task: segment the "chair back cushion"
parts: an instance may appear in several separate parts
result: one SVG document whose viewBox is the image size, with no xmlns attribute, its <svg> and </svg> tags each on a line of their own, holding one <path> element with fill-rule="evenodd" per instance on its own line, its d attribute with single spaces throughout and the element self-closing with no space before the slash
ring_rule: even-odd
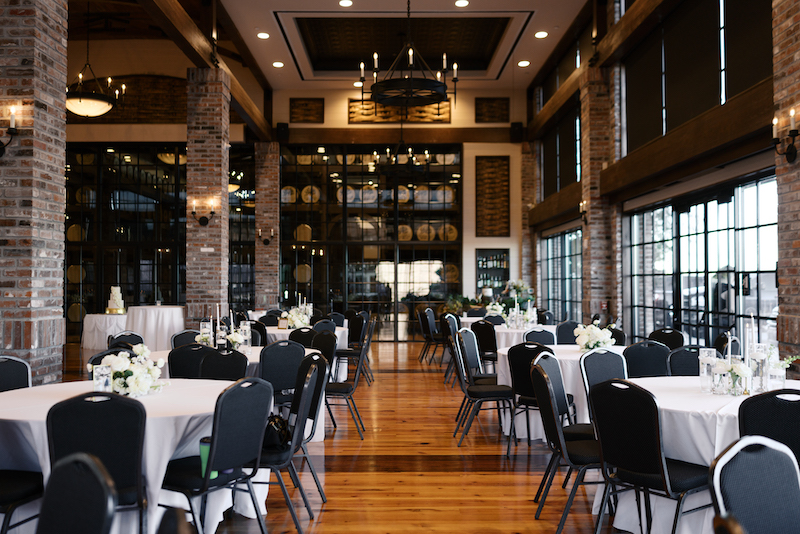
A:
<svg viewBox="0 0 800 534">
<path fill-rule="evenodd" d="M 794 389 L 784 389 L 767 392 L 747 398 L 742 402 L 739 408 L 739 428 L 741 436 L 750 435 L 758 435 L 765 436 L 784 444 L 792 450 L 797 458 L 800 458 L 800 434 L 798 430 L 800 423 L 800 390 Z"/>
<path fill-rule="evenodd" d="M 563 416 L 569 414 L 569 404 L 563 381 L 563 378 L 558 360 L 546 347 L 542 347 L 534 363 L 541 368 L 547 373 L 555 402 L 558 415 Z"/>
<path fill-rule="evenodd" d="M 690 346 L 686 345 L 670 351 L 667 357 L 667 365 L 670 376 L 699 376 L 700 367 L 699 362 L 699 351 L 701 347 L 697 346 Z"/>
<path fill-rule="evenodd" d="M 184 345 L 196 343 L 196 337 L 201 333 L 197 330 L 188 329 L 177 333 L 173 334 L 171 338 L 171 348 L 175 348 Z"/>
<path fill-rule="evenodd" d="M 23 388 L 31 386 L 31 370 L 29 364 L 22 359 L 12 356 L 6 356 L 0 355 L 0 392 Z"/>
<path fill-rule="evenodd" d="M 313 328 L 309 327 L 300 327 L 302 328 L 293 329 L 289 334 L 289 340 L 295 341 L 307 348 L 310 348 L 314 337 L 317 333 Z"/>
<path fill-rule="evenodd" d="M 247 373 L 247 369 L 249 362 L 247 356 L 234 350 L 223 353 L 218 351 L 210 352 L 203 358 L 200 368 L 200 378 L 209 379 L 230 380 L 234 381 L 245 377 Z"/>
<path fill-rule="evenodd" d="M 336 323 L 330 319 L 321 319 L 314 324 L 313 328 L 316 332 L 320 332 L 325 331 L 335 332 L 336 327 Z"/>
<path fill-rule="evenodd" d="M 667 359 L 670 351 L 669 347 L 657 341 L 651 340 L 645 340 L 629 346 L 625 349 L 623 353 L 625 357 L 628 371 L 628 377 L 632 378 L 668 376 Z"/>
<path fill-rule="evenodd" d="M 170 378 L 200 378 L 202 361 L 208 355 L 218 353 L 215 348 L 200 344 L 195 343 L 187 345 L 181 346 L 171 350 L 168 356 L 168 367 Z"/>
<path fill-rule="evenodd" d="M 671 350 L 678 348 L 684 345 L 685 338 L 682 331 L 667 327 L 666 327 L 654 331 L 649 334 L 648 339 L 654 340 L 664 344 Z"/>
<path fill-rule="evenodd" d="M 494 324 L 484 319 L 484 320 L 477 321 L 471 325 L 471 329 L 474 333 L 477 339 L 478 346 L 481 354 L 492 353 L 497 352 L 497 345 Z"/>
<path fill-rule="evenodd" d="M 539 328 L 534 327 L 526 332 L 523 337 L 525 342 L 538 343 L 545 345 L 556 345 L 555 335 L 552 332 Z"/>
<path fill-rule="evenodd" d="M 569 320 L 558 324 L 556 328 L 556 340 L 557 344 L 575 344 L 576 338 L 574 331 L 577 327 L 579 323 L 575 321 Z"/>
<path fill-rule="evenodd" d="M 336 348 L 338 340 L 336 335 L 333 331 L 327 330 L 318 333 L 312 340 L 311 348 L 319 350 L 328 362 L 332 362 L 335 356 Z"/>
<path fill-rule="evenodd" d="M 542 345 L 531 343 L 522 343 L 509 348 L 508 353 L 508 361 L 512 382 L 512 388 L 516 395 L 528 397 L 535 397 L 535 393 L 533 387 L 530 376 L 531 367 L 535 359 L 547 348 Z"/>
<path fill-rule="evenodd" d="M 263 348 L 260 355 L 260 377 L 272 384 L 273 388 L 277 392 L 284 390 L 291 389 L 294 385 L 300 364 L 305 356 L 305 348 L 299 343 L 289 340 L 282 340 L 273 343 Z"/>
</svg>

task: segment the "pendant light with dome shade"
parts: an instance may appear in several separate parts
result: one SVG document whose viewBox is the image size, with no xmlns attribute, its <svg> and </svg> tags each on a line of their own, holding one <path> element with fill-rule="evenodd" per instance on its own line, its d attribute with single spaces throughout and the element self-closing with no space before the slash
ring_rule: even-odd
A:
<svg viewBox="0 0 800 534">
<path fill-rule="evenodd" d="M 100 80 L 95 74 L 89 62 L 89 48 L 90 44 L 88 22 L 87 22 L 86 37 L 86 63 L 73 81 L 66 89 L 66 106 L 67 110 L 81 117 L 93 118 L 101 116 L 109 112 L 126 94 L 126 85 L 122 84 L 118 89 L 113 86 L 111 77 L 106 78 L 106 87 L 104 87 Z M 89 10 L 87 6 L 87 21 L 89 18 Z"/>
</svg>

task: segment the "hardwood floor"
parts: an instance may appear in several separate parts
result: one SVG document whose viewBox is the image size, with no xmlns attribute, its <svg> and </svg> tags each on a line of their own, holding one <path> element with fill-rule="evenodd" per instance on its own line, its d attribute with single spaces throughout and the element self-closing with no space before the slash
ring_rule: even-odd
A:
<svg viewBox="0 0 800 534">
<path fill-rule="evenodd" d="M 484 533 L 555 533 L 568 493 L 561 486 L 566 469 L 557 476 L 539 520 L 534 519 L 536 505 L 532 502 L 550 454 L 545 444 L 520 442 L 509 458 L 505 456 L 506 438 L 499 432 L 496 411 L 484 410 L 459 449 L 453 436 L 454 418 L 462 398 L 461 390 L 442 384 L 444 367 L 417 362 L 420 343 L 373 343 L 371 359 L 376 380 L 370 387 L 361 382 L 355 397 L 366 427 L 365 438 L 362 442 L 345 407 L 334 408 L 338 430 L 328 422 L 325 442 L 309 444 L 309 450 L 323 482 L 329 502 L 323 504 L 307 466 L 302 466 L 301 477 L 316 517 L 310 520 L 298 491 L 289 489 L 305 533 L 393 533 L 397 532 Z M 594 517 L 590 513 L 595 486 L 579 489 L 563 532 L 574 534 L 592 533 Z M 273 485 L 268 496 L 266 523 L 270 533 L 296 532 L 279 488 Z M 257 522 L 231 513 L 217 533 L 259 533 Z M 78 348 L 67 349 L 66 375 L 74 379 L 83 372 Z M 606 525 L 603 533 L 615 532 Z"/>
</svg>

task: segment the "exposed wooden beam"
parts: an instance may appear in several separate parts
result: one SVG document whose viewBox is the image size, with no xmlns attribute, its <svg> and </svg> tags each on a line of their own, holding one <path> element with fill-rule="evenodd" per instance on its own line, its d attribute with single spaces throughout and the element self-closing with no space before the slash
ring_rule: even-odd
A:
<svg viewBox="0 0 800 534">
<path fill-rule="evenodd" d="M 529 210 L 528 217 L 529 225 L 537 230 L 540 230 L 555 226 L 576 218 L 579 214 L 578 207 L 581 200 L 582 189 L 580 183 L 574 183 L 551 195 Z"/>
<path fill-rule="evenodd" d="M 527 138 L 530 140 L 541 137 L 558 119 L 563 109 L 580 89 L 580 77 L 587 67 L 585 63 L 570 75 L 543 107 L 541 110 L 528 125 L 528 134 Z"/>
<path fill-rule="evenodd" d="M 167 34 L 194 65 L 201 68 L 219 67 L 230 75 L 231 85 L 232 108 L 239 114 L 262 142 L 274 139 L 272 129 L 261 111 L 246 92 L 241 84 L 221 58 L 215 56 L 211 43 L 177 0 L 139 0 L 139 4 L 153 19 L 156 24 Z"/>
<path fill-rule="evenodd" d="M 608 66 L 612 63 L 620 60 L 655 28 L 682 0 L 636 0 L 615 25 L 611 27 L 605 37 L 597 45 L 597 61 L 599 66 Z"/>
<path fill-rule="evenodd" d="M 289 128 L 289 143 L 296 144 L 316 143 L 323 144 L 329 143 L 336 144 L 385 144 L 394 145 L 398 143 L 401 137 L 401 132 L 399 128 L 383 129 L 361 127 L 357 128 Z M 420 143 L 441 144 L 471 142 L 496 143 L 510 143 L 510 128 L 403 128 L 402 137 L 407 144 Z"/>
<path fill-rule="evenodd" d="M 773 113 L 773 82 L 771 77 L 728 100 L 724 106 L 717 106 L 660 137 L 633 151 L 601 172 L 600 191 L 602 195 L 613 195 L 614 200 L 619 201 L 651 191 L 656 187 L 668 185 L 701 169 L 694 169 L 693 164 L 698 161 L 704 161 L 700 166 L 705 169 L 740 158 L 769 146 L 770 124 Z"/>
</svg>

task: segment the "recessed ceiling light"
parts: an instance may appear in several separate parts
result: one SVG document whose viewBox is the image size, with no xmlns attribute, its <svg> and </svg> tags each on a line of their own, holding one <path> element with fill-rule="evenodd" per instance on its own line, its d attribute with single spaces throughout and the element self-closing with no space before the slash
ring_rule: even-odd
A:
<svg viewBox="0 0 800 534">
<path fill-rule="evenodd" d="M 530 61 L 528 60 L 521 60 L 517 63 L 519 67 L 524 68 L 530 66 Z"/>
<path fill-rule="evenodd" d="M 455 5 L 457 7 L 461 8 L 466 7 L 469 5 L 469 1 L 467 0 L 456 0 Z"/>
<path fill-rule="evenodd" d="M 363 87 L 363 82 L 359 81 L 357 81 L 353 83 L 354 87 L 359 88 Z"/>
<path fill-rule="evenodd" d="M 257 35 L 258 38 L 264 40 L 269 39 L 270 35 L 266 32 L 258 32 Z"/>
<path fill-rule="evenodd" d="M 351 0 L 340 0 L 338 4 L 342 7 L 350 7 L 353 5 L 353 1 Z"/>
<path fill-rule="evenodd" d="M 280 61 L 276 61 L 272 64 L 274 68 L 282 68 L 284 67 L 284 63 Z"/>
<path fill-rule="evenodd" d="M 539 31 L 534 34 L 535 39 L 536 38 L 539 39 L 543 39 L 549 36 L 548 32 L 544 31 Z"/>
</svg>

